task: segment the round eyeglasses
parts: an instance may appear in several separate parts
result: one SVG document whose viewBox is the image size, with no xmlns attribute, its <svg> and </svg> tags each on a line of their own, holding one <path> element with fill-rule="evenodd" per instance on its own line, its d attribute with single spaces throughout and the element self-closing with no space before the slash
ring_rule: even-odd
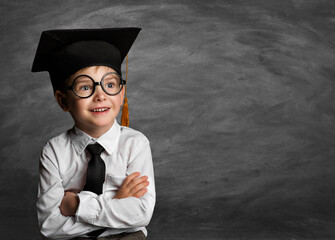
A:
<svg viewBox="0 0 335 240">
<path fill-rule="evenodd" d="M 104 92 L 109 95 L 116 95 L 121 92 L 121 91 L 123 87 L 126 83 L 126 81 L 121 78 L 120 75 L 114 72 L 107 72 L 102 78 L 100 82 L 95 82 L 93 78 L 88 75 L 80 75 L 75 78 L 71 86 L 68 86 L 67 90 L 72 90 L 77 97 L 82 98 L 88 98 L 94 94 L 96 86 L 100 85 Z"/>
</svg>

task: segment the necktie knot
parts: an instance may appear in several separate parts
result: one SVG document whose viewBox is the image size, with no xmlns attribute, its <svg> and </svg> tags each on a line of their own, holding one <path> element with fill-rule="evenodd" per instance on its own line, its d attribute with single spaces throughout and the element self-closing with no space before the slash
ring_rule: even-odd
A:
<svg viewBox="0 0 335 240">
<path fill-rule="evenodd" d="M 104 149 L 100 144 L 96 143 L 97 144 L 92 144 L 87 146 L 86 148 L 91 155 L 94 156 L 100 156 L 100 155 L 104 150 Z"/>
</svg>

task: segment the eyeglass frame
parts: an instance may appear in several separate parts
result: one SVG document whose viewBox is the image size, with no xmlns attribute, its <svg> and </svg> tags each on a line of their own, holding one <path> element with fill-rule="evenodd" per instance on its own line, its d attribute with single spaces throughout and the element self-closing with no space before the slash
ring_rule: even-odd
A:
<svg viewBox="0 0 335 240">
<path fill-rule="evenodd" d="M 71 86 L 68 86 L 66 90 L 72 90 L 72 91 L 77 97 L 82 98 L 88 98 L 92 96 L 95 92 L 97 84 L 98 85 L 100 85 L 102 89 L 107 95 L 114 96 L 118 94 L 122 91 L 124 85 L 126 85 L 126 80 L 122 79 L 120 75 L 118 73 L 114 72 L 109 72 L 105 74 L 102 77 L 100 82 L 96 82 L 91 76 L 85 74 L 77 76 L 73 81 Z M 89 96 L 83 97 L 79 96 L 75 91 L 74 88 L 74 84 L 77 78 L 78 79 L 80 77 L 84 77 L 82 76 L 90 78 L 94 84 L 94 87 L 92 92 Z M 102 84 L 103 81 L 107 75 L 111 74 L 111 73 L 116 75 L 120 77 L 120 85 L 122 85 L 120 89 L 117 93 L 113 94 L 108 93 L 105 89 Z"/>
</svg>

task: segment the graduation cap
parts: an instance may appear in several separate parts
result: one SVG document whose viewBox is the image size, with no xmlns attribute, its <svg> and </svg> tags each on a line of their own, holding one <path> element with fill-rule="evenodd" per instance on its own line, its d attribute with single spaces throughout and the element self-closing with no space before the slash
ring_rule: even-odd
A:
<svg viewBox="0 0 335 240">
<path fill-rule="evenodd" d="M 91 66 L 107 66 L 113 68 L 122 77 L 121 65 L 141 29 L 139 28 L 130 27 L 128 28 L 114 28 L 92 29 L 70 29 L 50 30 L 42 32 L 39 44 L 37 49 L 32 68 L 32 72 L 49 71 L 50 77 L 54 91 L 63 89 L 66 79 L 79 70 Z M 127 106 L 127 99 L 125 99 L 124 109 Z"/>
</svg>

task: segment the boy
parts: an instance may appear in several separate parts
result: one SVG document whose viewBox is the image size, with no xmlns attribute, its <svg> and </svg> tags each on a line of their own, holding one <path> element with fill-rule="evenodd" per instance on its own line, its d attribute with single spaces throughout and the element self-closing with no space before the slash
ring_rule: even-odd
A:
<svg viewBox="0 0 335 240">
<path fill-rule="evenodd" d="M 55 98 L 63 110 L 70 113 L 74 121 L 74 127 L 66 132 L 48 141 L 43 150 L 40 158 L 39 181 L 37 209 L 40 230 L 44 239 L 144 239 L 147 234 L 145 227 L 149 222 L 152 216 L 155 203 L 155 193 L 153 169 L 150 146 L 146 137 L 139 132 L 127 127 L 121 127 L 115 119 L 123 102 L 125 93 L 124 81 L 121 76 L 121 64 L 139 32 L 140 28 L 119 28 L 115 29 L 94 29 L 54 30 L 42 32 L 41 37 L 32 68 L 32 72 L 45 71 L 49 72 L 54 91 Z"/>
</svg>

